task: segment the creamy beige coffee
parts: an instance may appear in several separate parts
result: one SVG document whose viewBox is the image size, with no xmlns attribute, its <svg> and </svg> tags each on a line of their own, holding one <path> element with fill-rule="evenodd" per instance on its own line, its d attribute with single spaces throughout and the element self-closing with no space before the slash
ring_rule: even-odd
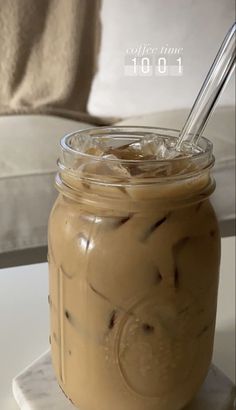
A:
<svg viewBox="0 0 236 410">
<path fill-rule="evenodd" d="M 60 193 L 52 211 L 49 224 L 49 251 L 51 330 L 52 359 L 58 382 L 67 397 L 81 410 L 180 410 L 194 397 L 206 375 L 211 361 L 215 323 L 220 252 L 218 227 L 214 211 L 208 198 L 214 188 L 209 169 L 212 161 L 211 153 L 203 160 L 204 152 L 176 155 L 170 147 L 165 151 L 162 137 L 155 136 L 160 130 L 145 128 L 127 131 L 114 129 L 107 131 L 103 144 L 99 140 L 85 146 L 80 133 L 64 141 L 63 151 L 57 183 Z M 210 149 L 204 139 L 205 151 Z M 134 141 L 129 133 L 136 135 Z"/>
</svg>

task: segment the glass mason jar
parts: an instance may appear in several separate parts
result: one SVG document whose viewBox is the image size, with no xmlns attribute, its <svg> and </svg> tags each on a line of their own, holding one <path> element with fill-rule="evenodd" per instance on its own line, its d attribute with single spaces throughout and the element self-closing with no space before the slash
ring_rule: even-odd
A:
<svg viewBox="0 0 236 410">
<path fill-rule="evenodd" d="M 87 141 L 92 139 L 105 148 L 134 143 L 155 134 L 160 135 L 171 143 L 176 143 L 178 131 L 145 127 L 113 127 L 84 130 L 64 137 L 61 142 L 61 154 L 56 182 L 59 194 L 51 213 L 49 224 L 49 248 L 51 335 L 52 359 L 58 382 L 67 397 L 82 410 L 178 410 L 191 401 L 203 382 L 211 363 L 215 324 L 220 254 L 220 239 L 216 217 L 209 198 L 215 187 L 210 171 L 214 163 L 211 143 L 205 138 L 200 138 L 199 149 L 194 155 L 161 160 L 145 159 L 127 159 L 125 153 L 120 161 L 113 155 L 103 156 L 93 148 L 86 151 Z"/>
</svg>

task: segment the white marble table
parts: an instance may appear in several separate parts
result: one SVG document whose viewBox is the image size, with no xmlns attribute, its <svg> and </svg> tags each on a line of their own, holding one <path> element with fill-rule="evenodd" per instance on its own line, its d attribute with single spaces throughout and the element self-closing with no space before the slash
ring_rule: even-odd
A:
<svg viewBox="0 0 236 410">
<path fill-rule="evenodd" d="M 12 395 L 12 378 L 48 349 L 48 312 L 47 299 L 48 291 L 47 268 L 46 263 L 28 266 L 5 269 L 0 269 L 0 322 L 1 326 L 0 339 L 0 410 L 16 410 L 18 407 Z M 235 238 L 224 238 L 222 242 L 222 258 L 216 333 L 214 353 L 214 363 L 230 378 L 234 381 L 235 373 L 235 261 Z"/>
<path fill-rule="evenodd" d="M 51 358 L 50 351 L 41 357 L 13 380 L 13 390 L 15 398 L 19 405 L 21 410 L 76 410 L 76 407 L 68 400 L 59 387 L 55 377 L 51 362 Z M 194 399 L 184 410 L 233 410 L 236 389 L 233 383 L 218 369 L 212 365 L 206 379 L 197 395 Z"/>
</svg>

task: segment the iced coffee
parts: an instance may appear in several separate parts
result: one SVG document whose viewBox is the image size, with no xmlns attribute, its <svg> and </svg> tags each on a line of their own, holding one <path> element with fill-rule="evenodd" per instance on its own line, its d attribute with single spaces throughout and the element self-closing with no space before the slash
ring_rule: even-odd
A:
<svg viewBox="0 0 236 410">
<path fill-rule="evenodd" d="M 210 172 L 214 161 L 211 143 L 202 137 L 198 146 L 181 152 L 175 150 L 177 136 L 174 131 L 149 128 L 114 128 L 108 129 L 93 129 L 79 132 L 64 138 L 61 147 L 62 151 L 56 183 L 60 193 L 51 213 L 49 225 L 49 247 L 51 334 L 52 359 L 58 382 L 67 397 L 81 410 L 180 410 L 192 400 L 205 378 L 211 361 L 215 324 L 220 252 L 220 242 L 216 216 L 208 198 L 215 188 Z"/>
</svg>

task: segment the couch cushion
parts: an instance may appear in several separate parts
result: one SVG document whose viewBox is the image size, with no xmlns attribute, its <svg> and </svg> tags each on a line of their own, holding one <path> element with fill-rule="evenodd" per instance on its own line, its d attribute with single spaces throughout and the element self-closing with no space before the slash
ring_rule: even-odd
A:
<svg viewBox="0 0 236 410">
<path fill-rule="evenodd" d="M 108 115 L 113 116 L 125 117 L 159 111 L 191 107 L 209 68 L 228 29 L 233 23 L 235 12 L 235 0 L 203 0 L 197 1 L 181 0 L 169 2 L 165 0 L 114 0 L 103 0 L 101 13 L 102 33 L 99 61 L 99 69 L 93 81 L 92 90 L 90 94 L 88 107 L 90 114 L 104 116 Z M 157 75 L 153 72 L 150 76 L 143 73 L 131 76 L 127 75 L 125 68 L 132 67 L 135 57 L 138 68 L 142 58 L 150 58 L 150 67 L 154 66 L 152 59 L 165 58 L 168 66 L 177 66 L 179 55 L 182 57 L 183 76 Z M 219 103 L 225 104 L 233 104 L 235 99 L 234 94 L 233 77 L 221 97 Z M 184 48 L 181 54 L 167 54 L 166 51 L 172 53 L 173 49 Z M 148 69 L 144 67 L 143 71 Z"/>
<path fill-rule="evenodd" d="M 212 197 L 212 202 L 215 208 L 218 218 L 221 223 L 227 220 L 235 220 L 235 111 L 233 107 L 219 107 L 212 115 L 203 134 L 210 139 L 213 143 L 214 148 L 213 152 L 216 160 L 213 172 L 216 182 L 216 189 Z M 161 112 L 127 119 L 119 122 L 118 125 L 141 125 L 171 128 L 180 129 L 183 125 L 189 111 L 183 109 L 169 112 Z"/>
<path fill-rule="evenodd" d="M 54 187 L 54 180 L 56 169 L 56 163 L 60 138 L 67 133 L 88 127 L 91 125 L 75 121 L 51 116 L 8 116 L 0 117 L 0 216 L 0 253 L 16 250 L 46 245 L 47 241 L 47 223 L 50 210 L 56 197 L 56 191 Z"/>
</svg>

